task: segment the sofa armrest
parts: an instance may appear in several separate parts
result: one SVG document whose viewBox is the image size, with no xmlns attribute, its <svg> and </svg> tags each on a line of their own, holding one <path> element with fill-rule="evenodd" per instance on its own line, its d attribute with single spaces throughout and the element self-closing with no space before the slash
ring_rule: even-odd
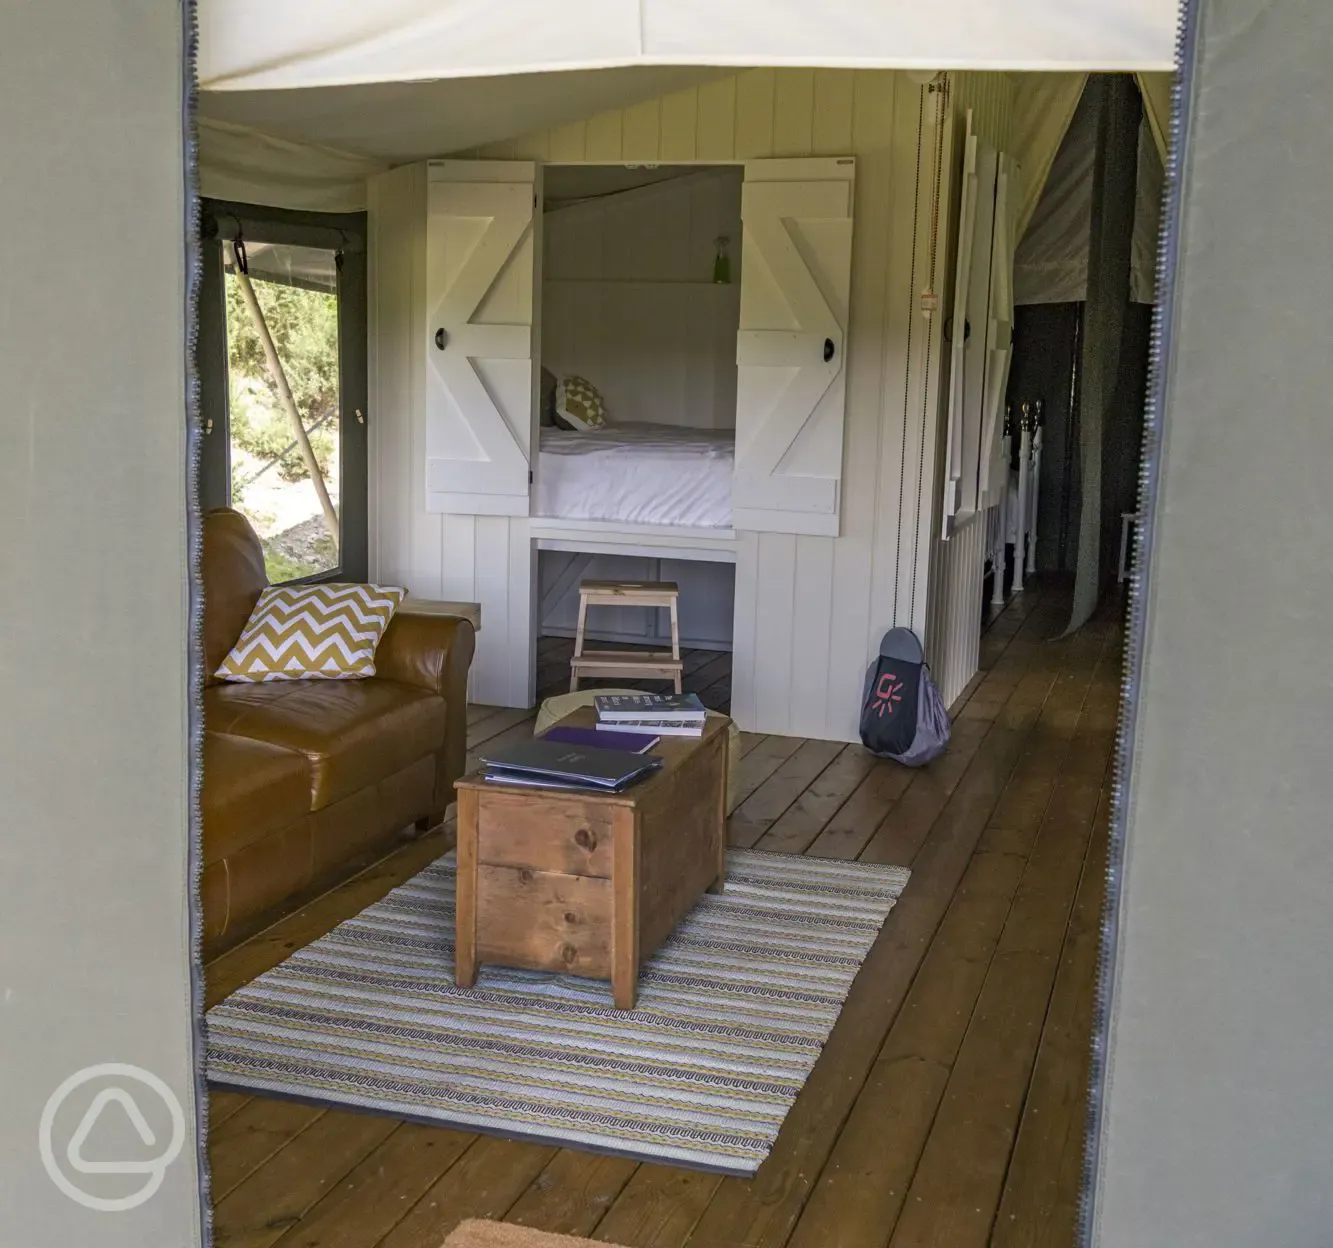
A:
<svg viewBox="0 0 1333 1248">
<path fill-rule="evenodd" d="M 475 634 L 472 622 L 461 616 L 407 611 L 400 609 L 393 617 L 375 653 L 376 676 L 439 694 L 451 704 L 465 704 L 469 668 L 474 654 Z"/>
</svg>

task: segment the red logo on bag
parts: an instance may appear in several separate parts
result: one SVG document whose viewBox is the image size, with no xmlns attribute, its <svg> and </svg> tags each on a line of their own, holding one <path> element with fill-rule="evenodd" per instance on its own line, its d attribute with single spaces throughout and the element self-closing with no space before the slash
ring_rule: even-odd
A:
<svg viewBox="0 0 1333 1248">
<path fill-rule="evenodd" d="M 896 709 L 896 704 L 901 702 L 902 698 L 901 692 L 903 685 L 893 673 L 886 672 L 880 676 L 875 690 L 872 708 L 882 719 L 886 712 L 891 716 Z"/>
</svg>

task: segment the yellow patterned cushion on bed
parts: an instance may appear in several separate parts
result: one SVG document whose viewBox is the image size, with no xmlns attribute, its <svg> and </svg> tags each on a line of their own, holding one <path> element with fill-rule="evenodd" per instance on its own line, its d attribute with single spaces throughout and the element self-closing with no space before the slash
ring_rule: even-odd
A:
<svg viewBox="0 0 1333 1248">
<path fill-rule="evenodd" d="M 556 393 L 555 416 L 556 422 L 572 430 L 585 431 L 600 429 L 606 426 L 606 407 L 601 395 L 591 383 L 579 376 L 568 376 L 561 381 Z"/>
</svg>

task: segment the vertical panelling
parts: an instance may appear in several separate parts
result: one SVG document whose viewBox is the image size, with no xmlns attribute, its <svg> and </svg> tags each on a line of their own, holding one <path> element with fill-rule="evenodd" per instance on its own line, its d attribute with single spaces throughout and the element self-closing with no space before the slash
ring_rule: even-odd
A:
<svg viewBox="0 0 1333 1248">
<path fill-rule="evenodd" d="M 699 107 L 699 92 L 697 88 L 691 88 L 665 97 L 661 100 L 660 137 L 660 158 L 663 162 L 680 161 L 686 162 L 696 160 Z"/>
<path fill-rule="evenodd" d="M 485 704 L 505 705 L 509 695 L 511 666 L 525 662 L 522 654 L 510 654 L 510 568 L 509 519 L 502 517 L 479 516 L 474 518 L 474 592 L 482 613 L 482 628 L 478 633 L 472 672 L 473 698 Z"/>
<path fill-rule="evenodd" d="M 870 582 L 871 646 L 888 627 L 909 622 L 900 614 L 898 598 L 899 538 L 907 486 L 907 364 L 926 325 L 920 311 L 920 293 L 925 276 L 920 271 L 922 221 L 917 188 L 929 172 L 931 152 L 925 124 L 927 92 L 901 74 L 893 78 L 893 118 L 890 134 L 890 160 L 894 178 L 891 207 L 885 224 L 888 237 L 888 272 L 882 289 L 880 374 L 878 380 L 884 412 L 876 468 L 873 569 Z"/>
<path fill-rule="evenodd" d="M 855 73 L 846 70 L 820 69 L 814 71 L 812 113 L 812 145 L 815 154 L 828 155 L 845 154 L 853 150 L 852 141 Z"/>
<path fill-rule="evenodd" d="M 756 730 L 760 722 L 757 707 L 756 641 L 759 629 L 758 613 L 759 534 L 751 532 L 739 532 L 737 536 L 736 555 L 734 625 L 733 629 L 732 718 L 748 730 Z"/>
<path fill-rule="evenodd" d="M 736 78 L 734 153 L 736 159 L 744 160 L 768 157 L 773 154 L 773 129 L 777 71 L 771 68 L 762 68 L 747 71 Z"/>
<path fill-rule="evenodd" d="M 736 130 L 738 77 L 733 77 L 699 86 L 698 94 L 696 155 L 699 161 L 729 161 L 737 158 L 736 145 Z"/>
<path fill-rule="evenodd" d="M 507 527 L 508 550 L 504 560 L 510 578 L 506 591 L 507 607 L 507 684 L 502 701 L 504 705 L 524 707 L 533 705 L 535 692 L 536 633 L 537 617 L 537 561 L 526 518 L 510 518 L 499 522 Z"/>
<path fill-rule="evenodd" d="M 577 163 L 586 160 L 588 121 L 578 121 L 557 128 L 551 131 L 547 142 L 550 163 Z"/>
<path fill-rule="evenodd" d="M 424 165 L 403 167 L 372 179 L 369 186 L 369 270 L 374 273 L 368 329 L 369 335 L 371 438 L 378 472 L 371 537 L 375 575 L 382 580 L 412 587 L 413 529 L 418 510 L 424 511 L 424 460 L 414 461 L 414 365 L 424 330 L 424 302 L 417 297 L 423 275 L 426 210 Z"/>
<path fill-rule="evenodd" d="M 442 516 L 442 598 L 448 601 L 477 601 L 476 566 L 476 516 L 452 515 Z M 476 692 L 477 668 L 475 662 L 469 674 L 469 700 L 476 702 L 482 701 Z M 479 631 L 477 640 L 480 645 L 482 636 Z M 489 627 L 489 619 L 483 622 Z"/>
<path fill-rule="evenodd" d="M 806 68 L 791 68 L 778 71 L 776 76 L 773 115 L 773 138 L 772 151 L 775 156 L 804 156 L 815 150 L 813 140 L 814 84 L 815 70 Z"/>
<path fill-rule="evenodd" d="M 917 224 L 914 263 L 917 292 L 931 286 L 940 300 L 940 312 L 926 320 L 918 305 L 913 311 L 914 326 L 906 359 L 904 438 L 901 472 L 902 502 L 896 537 L 895 613 L 899 622 L 924 633 L 928 580 L 929 545 L 936 527 L 935 506 L 937 414 L 933 405 L 941 364 L 942 333 L 951 275 L 947 259 L 951 197 L 952 132 L 948 117 L 939 118 L 939 94 L 924 90 L 923 103 L 921 174 L 918 181 L 915 214 Z"/>
<path fill-rule="evenodd" d="M 650 100 L 627 109 L 624 114 L 621 157 L 624 161 L 649 163 L 659 161 L 661 152 L 661 139 L 662 103 L 657 100 Z"/>
<path fill-rule="evenodd" d="M 978 667 L 987 517 L 981 513 L 956 530 L 948 542 L 938 543 L 932 577 L 933 593 L 929 604 L 928 659 L 946 705 L 952 704 L 965 689 Z"/>
<path fill-rule="evenodd" d="M 411 424 L 411 465 L 424 465 L 426 461 L 426 397 L 425 318 L 428 314 L 425 284 L 427 270 L 425 216 L 415 233 L 412 258 L 413 286 L 411 297 L 414 324 L 407 377 L 409 410 L 414 414 Z M 407 583 L 412 593 L 425 598 L 442 598 L 443 517 L 425 510 L 420 488 L 407 491 L 411 507 L 411 554 Z M 417 164 L 417 177 L 425 181 L 425 168 Z M 424 190 L 419 197 L 424 202 Z"/>
<path fill-rule="evenodd" d="M 833 588 L 836 539 L 803 535 L 795 537 L 794 598 L 792 612 L 790 696 L 791 707 L 788 731 L 793 735 L 821 738 L 829 732 L 829 695 L 826 664 L 823 660 L 830 645 L 835 608 Z"/>
<path fill-rule="evenodd" d="M 891 143 L 896 113 L 895 74 L 870 71 L 844 71 L 852 83 L 851 146 L 857 159 L 851 299 L 847 359 L 847 410 L 840 537 L 835 541 L 831 591 L 834 604 L 827 647 L 819 657 L 826 687 L 824 735 L 854 740 L 864 666 L 878 633 L 893 621 L 872 613 L 870 595 L 878 504 L 876 478 L 882 438 L 893 436 L 893 420 L 886 411 L 883 390 L 887 338 L 884 319 L 894 208 L 903 172 L 896 166 Z"/>
<path fill-rule="evenodd" d="M 614 110 L 594 116 L 587 124 L 586 143 L 584 160 L 594 163 L 614 163 L 622 160 L 623 128 L 624 113 Z"/>
<path fill-rule="evenodd" d="M 797 659 L 793 645 L 797 596 L 796 577 L 796 536 L 791 534 L 761 533 L 757 535 L 756 600 L 756 628 L 754 645 L 755 683 L 755 721 L 771 731 L 791 732 L 793 698 L 792 677 Z"/>
</svg>

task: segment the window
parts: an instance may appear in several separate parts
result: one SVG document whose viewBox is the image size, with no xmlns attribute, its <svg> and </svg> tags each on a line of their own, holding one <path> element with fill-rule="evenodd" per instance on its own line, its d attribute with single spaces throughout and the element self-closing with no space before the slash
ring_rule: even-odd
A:
<svg viewBox="0 0 1333 1248">
<path fill-rule="evenodd" d="M 209 202 L 204 210 L 205 270 L 201 296 L 199 363 L 205 431 L 201 494 L 205 509 L 228 505 L 244 513 L 261 539 L 270 581 L 366 578 L 365 296 L 364 217 L 289 213 Z"/>
</svg>

